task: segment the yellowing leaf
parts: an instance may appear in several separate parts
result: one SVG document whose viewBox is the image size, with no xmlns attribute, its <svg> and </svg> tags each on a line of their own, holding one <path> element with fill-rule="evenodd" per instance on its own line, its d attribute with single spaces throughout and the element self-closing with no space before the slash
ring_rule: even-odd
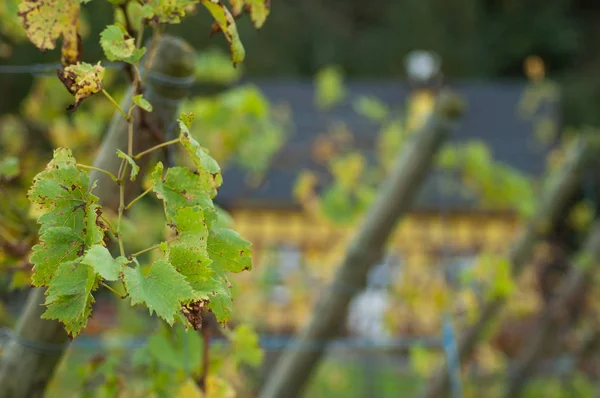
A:
<svg viewBox="0 0 600 398">
<path fill-rule="evenodd" d="M 76 0 L 23 0 L 19 6 L 18 13 L 30 41 L 38 48 L 43 51 L 55 48 L 57 39 L 62 36 L 63 40 L 62 53 L 62 62 L 64 66 L 75 64 L 79 58 L 79 39 L 77 34 L 77 30 L 80 7 L 80 2 Z"/>
<path fill-rule="evenodd" d="M 80 63 L 66 67 L 59 75 L 59 77 L 69 92 L 75 96 L 75 103 L 68 108 L 71 110 L 76 110 L 80 103 L 95 93 L 102 91 L 102 81 L 104 74 L 104 69 L 99 62 L 97 65 L 93 65 L 86 63 Z"/>
<path fill-rule="evenodd" d="M 242 62 L 245 56 L 245 50 L 239 36 L 233 16 L 220 0 L 202 0 L 202 4 L 207 8 L 215 20 L 219 29 L 223 32 L 230 46 L 232 57 L 233 64 L 238 64 Z"/>
</svg>

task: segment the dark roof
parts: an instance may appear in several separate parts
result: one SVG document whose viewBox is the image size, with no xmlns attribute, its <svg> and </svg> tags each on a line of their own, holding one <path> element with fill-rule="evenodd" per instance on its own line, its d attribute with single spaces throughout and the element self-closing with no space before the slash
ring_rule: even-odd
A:
<svg viewBox="0 0 600 398">
<path fill-rule="evenodd" d="M 314 87 L 311 81 L 289 80 L 270 80 L 266 81 L 253 81 L 271 102 L 289 104 L 292 114 L 292 130 L 286 144 L 276 156 L 262 183 L 256 189 L 247 183 L 247 172 L 234 166 L 225 171 L 223 185 L 217 197 L 217 203 L 227 208 L 242 206 L 277 207 L 295 206 L 292 194 L 294 184 L 299 173 L 306 169 L 324 171 L 323 167 L 315 163 L 311 157 L 312 146 L 317 136 L 326 132 L 333 122 L 343 121 L 352 132 L 354 146 L 370 157 L 374 156 L 378 129 L 377 125 L 354 111 L 349 100 L 327 112 L 319 111 L 314 104 Z M 451 143 L 474 139 L 480 139 L 489 146 L 495 159 L 505 163 L 527 174 L 538 175 L 543 171 L 548 148 L 544 148 L 534 137 L 532 121 L 518 115 L 517 106 L 526 87 L 525 82 L 464 82 L 449 85 L 464 97 L 468 107 L 457 134 L 451 138 Z M 356 81 L 346 83 L 349 98 L 365 95 L 374 96 L 388 104 L 392 110 L 402 110 L 410 88 L 404 83 L 396 81 L 376 81 L 364 82 Z M 436 207 L 443 203 L 448 206 L 471 207 L 469 198 L 441 194 L 439 188 L 440 176 L 433 173 L 426 179 L 413 207 Z"/>
</svg>

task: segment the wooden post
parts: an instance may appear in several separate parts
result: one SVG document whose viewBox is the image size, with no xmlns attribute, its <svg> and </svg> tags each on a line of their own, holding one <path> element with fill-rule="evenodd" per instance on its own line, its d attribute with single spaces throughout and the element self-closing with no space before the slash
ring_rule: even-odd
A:
<svg viewBox="0 0 600 398">
<path fill-rule="evenodd" d="M 518 359 L 511 373 L 506 390 L 503 396 L 509 398 L 520 396 L 527 381 L 533 373 L 538 362 L 543 354 L 547 352 L 555 342 L 556 337 L 570 325 L 561 325 L 558 319 L 563 312 L 568 310 L 567 303 L 577 296 L 593 278 L 600 260 L 600 222 L 597 222 L 591 230 L 587 238 L 581 255 L 577 258 L 573 267 L 561 286 L 555 299 L 551 301 L 541 316 L 534 333 L 528 339 L 523 352 Z"/>
<path fill-rule="evenodd" d="M 39 317 L 44 312 L 45 288 L 32 288 L 29 294 L 26 306 L 18 321 L 16 329 L 6 345 L 0 364 L 0 398 L 42 398 L 47 385 L 68 346 L 68 338 L 62 324 L 56 321 L 43 320 Z M 170 123 L 175 122 L 178 105 L 187 93 L 189 84 L 193 82 L 194 50 L 181 39 L 168 36 L 164 36 L 158 44 L 149 73 L 145 96 L 153 106 L 153 112 L 147 115 L 148 123 L 156 126 L 163 135 Z M 116 154 L 117 148 L 127 152 L 127 124 L 120 113 L 115 112 L 107 135 L 98 154 L 94 165 L 117 174 L 120 161 Z M 117 211 L 119 202 L 119 190 L 117 185 L 102 173 L 91 173 L 91 181 L 98 180 L 98 186 L 94 191 L 103 206 Z M 138 151 L 153 145 L 148 131 L 142 128 L 136 130 L 134 137 L 134 150 Z M 137 191 L 142 179 L 138 178 L 138 185 L 126 192 L 131 198 Z M 129 109 L 131 98 L 127 96 L 121 105 L 122 109 Z M 147 166 L 147 158 L 140 166 Z M 100 97 L 91 100 L 102 100 Z"/>
<path fill-rule="evenodd" d="M 435 110 L 422 128 L 413 135 L 402 152 L 398 156 L 396 165 L 389 176 L 382 184 L 375 200 L 365 217 L 362 226 L 348 248 L 344 259 L 335 276 L 332 284 L 324 291 L 314 309 L 312 319 L 294 343 L 289 346 L 275 365 L 260 396 L 262 398 L 296 398 L 302 391 L 323 354 L 324 348 L 320 343 L 333 340 L 342 328 L 350 300 L 354 294 L 365 287 L 369 269 L 381 259 L 383 249 L 388 238 L 402 215 L 409 209 L 413 199 L 432 164 L 435 155 L 447 136 L 455 129 L 456 123 L 463 110 L 462 102 L 454 94 L 441 93 Z M 318 349 L 314 349 L 314 342 L 318 342 Z"/>
<path fill-rule="evenodd" d="M 536 241 L 553 225 L 563 216 L 562 211 L 573 197 L 581 183 L 585 169 L 597 158 L 600 147 L 600 139 L 591 135 L 587 135 L 580 138 L 569 153 L 566 162 L 552 179 L 548 190 L 541 198 L 535 215 L 516 239 L 508 252 L 507 256 L 512 268 L 513 277 L 517 278 L 531 257 Z M 471 355 L 474 349 L 483 337 L 487 328 L 493 321 L 506 301 L 505 297 L 497 297 L 485 303 L 475 323 L 461 335 L 459 342 L 459 356 L 462 366 Z M 449 377 L 446 366 L 441 366 L 435 374 L 424 393 L 427 398 L 441 398 L 449 396 Z"/>
</svg>

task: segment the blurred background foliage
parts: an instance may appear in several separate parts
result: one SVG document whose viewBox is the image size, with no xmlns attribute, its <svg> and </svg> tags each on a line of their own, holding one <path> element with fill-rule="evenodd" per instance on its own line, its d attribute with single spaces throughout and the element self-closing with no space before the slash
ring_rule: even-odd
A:
<svg viewBox="0 0 600 398">
<path fill-rule="evenodd" d="M 597 72 L 600 61 L 600 50 L 596 42 L 600 21 L 600 11 L 595 0 L 533 0 L 524 2 L 517 0 L 409 0 L 395 1 L 373 0 L 365 7 L 364 2 L 356 0 L 305 1 L 281 0 L 274 2 L 269 20 L 260 31 L 256 31 L 246 19 L 239 20 L 238 26 L 246 47 L 251 49 L 243 65 L 247 77 L 281 76 L 311 77 L 323 66 L 331 64 L 339 65 L 349 77 L 372 78 L 404 77 L 403 58 L 413 49 L 427 49 L 437 52 L 443 61 L 445 78 L 449 81 L 465 78 L 490 79 L 514 79 L 522 76 L 522 62 L 528 55 L 537 54 L 546 62 L 551 77 L 559 83 L 564 96 L 564 117 L 567 125 L 580 125 L 600 122 L 600 116 L 593 105 L 600 94 L 600 77 Z M 17 0 L 6 0 L 0 6 L 0 16 L 3 22 L 0 32 L 0 54 L 5 64 L 28 64 L 57 58 L 51 54 L 41 54 L 24 39 L 18 22 L 7 17 L 14 11 Z M 83 31 L 86 37 L 84 60 L 103 58 L 97 39 L 101 29 L 113 18 L 113 10 L 101 2 L 90 2 L 85 8 Z M 224 40 L 209 37 L 209 29 L 199 31 L 198 26 L 209 26 L 210 15 L 201 12 L 183 20 L 181 25 L 169 26 L 167 31 L 186 38 L 194 47 L 205 51 L 214 46 L 227 47 Z M 26 93 L 31 81 L 26 77 L 17 78 L 0 75 L 0 85 L 10 88 L 14 96 L 0 98 L 0 114 L 11 110 Z M 222 69 L 221 83 L 231 82 L 236 73 L 227 67 L 217 68 L 215 64 L 215 70 Z"/>
</svg>

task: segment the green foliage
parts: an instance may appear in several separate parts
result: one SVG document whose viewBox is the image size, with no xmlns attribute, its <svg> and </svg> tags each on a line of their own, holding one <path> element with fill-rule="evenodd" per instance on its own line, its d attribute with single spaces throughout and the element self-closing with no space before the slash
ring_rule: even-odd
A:
<svg viewBox="0 0 600 398">
<path fill-rule="evenodd" d="M 333 107 L 344 99 L 347 95 L 345 87 L 343 85 L 343 76 L 341 68 L 332 66 L 321 69 L 315 76 L 315 84 L 316 88 L 315 95 L 315 103 L 320 109 L 327 110 Z"/>
<path fill-rule="evenodd" d="M 191 134 L 211 148 L 211 154 L 224 168 L 231 162 L 250 170 L 256 174 L 263 172 L 268 166 L 270 161 L 283 144 L 286 137 L 285 130 L 287 126 L 288 116 L 284 109 L 273 107 L 255 85 L 241 85 L 216 96 L 198 98 L 184 104 L 184 109 L 195 113 L 195 123 L 190 129 Z"/>
<path fill-rule="evenodd" d="M 45 319 L 56 319 L 61 321 L 65 326 L 65 330 L 70 334 L 75 336 L 84 328 L 91 313 L 94 298 L 91 294 L 97 287 L 97 276 L 95 270 L 88 265 L 83 264 L 77 259 L 76 261 L 71 261 L 61 262 L 54 274 L 46 293 L 46 303 L 47 309 L 41 317 Z"/>
<path fill-rule="evenodd" d="M 134 159 L 120 150 L 117 150 L 117 156 L 122 159 L 126 160 L 127 162 L 130 166 L 131 167 L 130 178 L 131 181 L 135 181 L 139 172 L 140 168 L 137 164 Z"/>
<path fill-rule="evenodd" d="M 94 245 L 86 252 L 81 261 L 82 264 L 89 265 L 99 276 L 108 281 L 117 281 L 119 278 L 124 266 L 130 262 L 124 256 L 120 256 L 114 259 L 106 247 L 99 245 Z"/>
<path fill-rule="evenodd" d="M 260 365 L 264 357 L 264 354 L 259 346 L 259 337 L 255 331 L 248 325 L 240 325 L 231 333 L 230 338 L 234 355 L 234 360 L 238 363 L 243 363 L 252 366 L 256 366 Z"/>
<path fill-rule="evenodd" d="M 175 314 L 180 310 L 182 303 L 192 299 L 192 290 L 184 276 L 177 272 L 175 268 L 167 261 L 163 259 L 152 263 L 148 268 L 143 270 L 140 266 L 133 268 L 125 267 L 123 271 L 125 287 L 131 298 L 131 305 L 142 304 L 147 306 L 151 314 L 154 312 L 162 318 L 172 325 L 175 319 Z"/>
<path fill-rule="evenodd" d="M 134 104 L 135 104 L 142 109 L 147 112 L 152 112 L 153 108 L 151 104 L 144 98 L 142 94 L 140 94 L 133 97 L 133 99 Z"/>
<path fill-rule="evenodd" d="M 9 180 L 19 175 L 19 158 L 12 156 L 7 157 L 7 158 L 0 160 L 0 180 L 2 179 Z"/>
<path fill-rule="evenodd" d="M 100 33 L 100 44 L 108 60 L 113 61 L 124 61 L 133 64 L 137 63 L 145 53 L 145 48 L 136 48 L 135 39 L 129 36 L 123 27 L 116 25 L 109 25 Z"/>
<path fill-rule="evenodd" d="M 390 112 L 389 107 L 384 103 L 380 100 L 372 96 L 361 96 L 353 101 L 353 107 L 356 112 L 374 121 L 379 122 L 383 122 L 388 116 Z"/>
<path fill-rule="evenodd" d="M 195 76 L 198 82 L 218 83 L 225 84 L 231 84 L 239 80 L 242 74 L 242 66 L 233 66 L 229 57 L 223 54 L 220 50 L 213 48 L 202 51 L 202 52 L 198 57 L 195 68 Z"/>
</svg>

